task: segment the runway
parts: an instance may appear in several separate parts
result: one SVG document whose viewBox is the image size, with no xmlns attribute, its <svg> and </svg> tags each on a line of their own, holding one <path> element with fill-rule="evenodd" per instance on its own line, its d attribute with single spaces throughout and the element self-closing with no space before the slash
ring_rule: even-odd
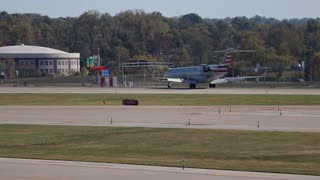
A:
<svg viewBox="0 0 320 180">
<path fill-rule="evenodd" d="M 320 132 L 320 106 L 133 106 L 41 106 L 0 106 L 0 124 L 29 124 L 52 125 L 92 126 L 148 127 L 163 128 L 195 128 L 218 129 L 257 130 L 272 131 L 288 131 L 311 132 Z"/>
<path fill-rule="evenodd" d="M 212 170 L 201 169 L 166 167 L 132 165 L 120 164 L 98 163 L 67 161 L 34 160 L 28 159 L 0 158 L 0 179 L 13 180 L 43 180 L 56 179 L 65 180 L 69 179 L 86 180 L 90 179 L 93 180 L 107 179 L 126 180 L 128 179 L 133 180 L 149 179 L 156 180 L 170 179 L 181 180 L 192 180 L 196 179 L 201 180 L 217 180 L 215 179 L 224 180 L 282 180 L 286 179 L 295 180 L 315 180 L 320 178 L 316 176 L 297 175 L 268 173 L 246 172 L 234 171 Z"/>
<path fill-rule="evenodd" d="M 138 127 L 173 128 L 235 129 L 240 130 L 275 131 L 320 132 L 320 106 L 214 106 L 91 106 L 0 106 L 0 124 L 27 124 L 50 125 L 93 126 Z M 183 170 L 180 168 L 114 164 L 81 162 L 38 160 L 0 158 L 0 179 L 14 180 L 45 179 L 76 179 L 80 180 L 113 179 L 121 180 L 128 179 L 132 180 L 145 179 L 166 179 L 187 180 L 195 179 L 204 180 L 208 179 L 231 180 L 271 179 L 276 180 L 290 179 L 294 180 L 303 179 L 309 180 L 320 179 L 318 176 L 311 176 L 280 174 L 248 172 L 228 171 L 196 169 L 187 168 Z M 62 87 L 0 87 L 0 93 L 105 93 L 114 94 L 118 93 L 129 94 L 143 93 L 148 94 L 289 94 L 320 95 L 320 89 L 230 89 L 226 88 L 206 89 L 167 89 L 145 88 L 114 88 L 72 87 L 68 88 Z"/>
<path fill-rule="evenodd" d="M 105 93 L 112 94 L 116 93 L 127 94 L 293 94 L 316 95 L 320 95 L 320 89 L 301 89 L 279 88 L 245 88 L 225 88 L 203 89 L 187 89 L 179 88 L 175 89 L 159 88 L 109 88 L 87 87 L 0 87 L 0 93 Z"/>
</svg>

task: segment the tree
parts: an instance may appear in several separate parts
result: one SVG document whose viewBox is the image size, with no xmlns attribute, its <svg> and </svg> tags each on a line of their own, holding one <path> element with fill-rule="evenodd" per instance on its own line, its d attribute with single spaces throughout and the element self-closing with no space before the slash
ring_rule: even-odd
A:
<svg viewBox="0 0 320 180">
<path fill-rule="evenodd" d="M 217 49 L 219 50 L 224 49 L 227 47 L 231 47 L 232 45 L 232 41 L 234 33 L 234 31 L 233 27 L 229 24 L 222 20 L 219 20 L 214 24 L 209 25 L 208 30 L 209 31 L 211 35 L 212 49 Z"/>
<path fill-rule="evenodd" d="M 126 47 L 120 46 L 118 46 L 114 48 L 115 56 L 116 60 L 117 58 L 118 69 L 119 73 L 121 72 L 122 62 L 123 62 L 129 59 L 129 53 L 128 49 L 124 48 Z"/>
<path fill-rule="evenodd" d="M 202 41 L 196 41 L 193 45 L 193 49 L 192 53 L 194 57 L 194 64 L 206 64 L 208 61 L 208 50 L 205 46 Z"/>
<path fill-rule="evenodd" d="M 256 28 L 256 24 L 248 19 L 249 18 L 243 17 L 237 17 L 233 19 L 232 20 L 231 24 L 234 29 L 237 30 L 254 30 Z"/>
<path fill-rule="evenodd" d="M 99 39 L 102 37 L 101 32 L 99 29 L 99 23 L 100 13 L 96 11 L 89 11 L 84 13 L 74 22 L 73 26 L 74 34 L 72 35 L 75 41 L 76 50 L 77 49 L 81 49 L 79 50 L 83 53 L 84 57 L 87 57 L 94 54 L 97 54 L 97 51 L 100 46 Z"/>
<path fill-rule="evenodd" d="M 9 32 L 11 36 L 11 43 L 14 44 L 34 44 L 33 42 L 32 27 L 30 23 L 19 16 L 13 16 L 10 21 L 9 28 Z"/>
<path fill-rule="evenodd" d="M 188 25 L 192 25 L 200 23 L 204 22 L 203 21 L 202 19 L 198 14 L 192 13 L 185 15 L 181 17 L 181 23 L 184 24 Z"/>
<path fill-rule="evenodd" d="M 313 19 L 309 19 L 307 22 L 305 33 L 305 41 L 306 47 L 311 48 L 315 50 L 320 50 L 320 41 L 319 43 L 320 37 L 320 23 L 317 21 Z"/>
<path fill-rule="evenodd" d="M 192 62 L 187 50 L 185 48 L 181 47 L 179 48 L 178 49 L 176 55 L 176 65 L 179 66 L 187 66 L 192 65 Z"/>
<path fill-rule="evenodd" d="M 313 61 L 312 59 L 313 63 L 311 64 L 313 64 L 312 69 L 313 80 L 320 80 L 320 55 L 319 53 L 315 55 Z"/>
<path fill-rule="evenodd" d="M 87 68 L 83 67 L 82 69 L 81 67 L 81 75 L 86 76 L 88 76 L 89 72 Z"/>
<path fill-rule="evenodd" d="M 0 46 L 6 45 L 27 44 L 45 46 L 72 52 L 80 52 L 82 59 L 98 53 L 98 48 L 104 64 L 117 73 L 120 69 L 120 64 L 127 59 L 141 57 L 157 60 L 161 57 L 166 61 L 175 63 L 182 66 L 194 64 L 209 63 L 214 57 L 211 51 L 225 49 L 229 47 L 240 49 L 252 49 L 257 50 L 256 56 L 247 54 L 235 54 L 243 69 L 263 61 L 264 65 L 273 67 L 281 78 L 288 66 L 302 61 L 306 49 L 313 49 L 314 54 L 320 50 L 320 19 L 301 19 L 279 20 L 257 16 L 252 18 L 240 17 L 220 19 L 203 19 L 197 14 L 191 13 L 178 17 L 168 18 L 157 12 L 149 13 L 139 10 L 128 10 L 112 16 L 107 13 L 101 14 L 97 11 L 86 11 L 78 17 L 52 18 L 33 13 L 25 14 L 9 14 L 4 11 L 0 12 Z M 317 63 L 317 58 L 313 63 Z"/>
</svg>

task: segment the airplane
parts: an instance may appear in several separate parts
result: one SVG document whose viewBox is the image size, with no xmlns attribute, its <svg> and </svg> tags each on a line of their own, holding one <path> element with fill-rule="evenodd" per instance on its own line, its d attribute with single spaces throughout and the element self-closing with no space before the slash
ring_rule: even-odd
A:
<svg viewBox="0 0 320 180">
<path fill-rule="evenodd" d="M 192 66 L 175 68 L 171 68 L 164 74 L 164 78 L 159 79 L 168 82 L 168 88 L 172 88 L 172 82 L 185 83 L 189 84 L 190 89 L 194 89 L 198 83 L 209 83 L 209 88 L 215 88 L 216 84 L 240 81 L 251 78 L 258 78 L 263 76 L 234 77 L 225 77 L 228 73 L 231 68 L 230 64 L 232 56 L 235 51 L 233 48 L 228 48 L 225 52 L 224 58 L 224 62 L 221 64 L 213 64 L 211 65 L 203 64 L 196 66 Z"/>
</svg>

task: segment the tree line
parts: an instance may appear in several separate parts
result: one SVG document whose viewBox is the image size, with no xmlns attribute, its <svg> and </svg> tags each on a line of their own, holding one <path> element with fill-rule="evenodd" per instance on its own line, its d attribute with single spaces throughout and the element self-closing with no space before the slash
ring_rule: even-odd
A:
<svg viewBox="0 0 320 180">
<path fill-rule="evenodd" d="M 262 67 L 269 67 L 274 71 L 273 75 L 275 79 L 284 78 L 288 73 L 288 69 L 298 68 L 300 63 L 305 59 L 305 68 L 309 70 L 311 65 L 312 75 L 316 80 L 320 75 L 320 58 L 316 55 L 320 48 L 320 19 L 310 19 L 312 18 L 281 20 L 257 16 L 251 18 L 241 17 L 218 19 L 204 19 L 194 13 L 187 14 L 179 17 L 165 17 L 159 12 L 148 13 L 138 10 L 128 10 L 112 16 L 107 13 L 101 13 L 97 11 L 87 11 L 77 17 L 67 17 L 53 18 L 37 14 L 10 14 L 4 11 L 0 12 L 0 46 L 24 44 L 49 47 L 70 52 L 80 52 L 83 59 L 99 52 L 102 59 L 102 64 L 106 65 L 115 73 L 121 72 L 120 64 L 126 61 L 133 60 L 164 61 L 172 62 L 177 66 L 195 65 L 221 62 L 223 54 L 214 52 L 218 50 L 223 50 L 229 47 L 246 50 L 256 50 L 256 53 L 236 53 L 234 60 L 236 74 L 258 64 Z M 304 77 L 310 77 L 310 71 L 305 71 Z"/>
</svg>

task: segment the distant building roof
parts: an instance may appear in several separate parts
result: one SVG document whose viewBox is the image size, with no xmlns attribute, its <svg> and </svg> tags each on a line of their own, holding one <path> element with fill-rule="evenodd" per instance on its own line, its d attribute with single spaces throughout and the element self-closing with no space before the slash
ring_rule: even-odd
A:
<svg viewBox="0 0 320 180">
<path fill-rule="evenodd" d="M 46 47 L 35 46 L 23 45 L 17 45 L 13 46 L 8 46 L 0 47 L 0 58 L 80 58 L 80 54 L 78 53 L 69 53 L 59 50 Z"/>
</svg>

